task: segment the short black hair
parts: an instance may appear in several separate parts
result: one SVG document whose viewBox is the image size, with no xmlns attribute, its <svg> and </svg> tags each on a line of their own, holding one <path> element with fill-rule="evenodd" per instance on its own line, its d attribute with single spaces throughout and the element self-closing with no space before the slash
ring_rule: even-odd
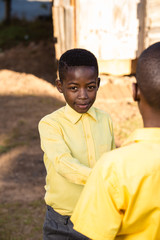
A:
<svg viewBox="0 0 160 240">
<path fill-rule="evenodd" d="M 59 73 L 59 77 L 62 82 L 65 78 L 65 75 L 68 70 L 70 67 L 85 66 L 90 67 L 94 67 L 98 77 L 98 71 L 99 73 L 98 67 L 98 63 L 96 58 L 94 54 L 89 51 L 85 49 L 78 48 L 74 48 L 74 49 L 67 50 L 66 52 L 62 54 L 59 60 L 58 69 Z"/>
<path fill-rule="evenodd" d="M 160 110 L 160 42 L 158 42 L 150 46 L 145 50 L 143 51 L 138 60 L 136 72 L 136 75 L 137 83 L 140 89 L 143 94 L 145 99 L 149 105 L 155 109 Z"/>
</svg>

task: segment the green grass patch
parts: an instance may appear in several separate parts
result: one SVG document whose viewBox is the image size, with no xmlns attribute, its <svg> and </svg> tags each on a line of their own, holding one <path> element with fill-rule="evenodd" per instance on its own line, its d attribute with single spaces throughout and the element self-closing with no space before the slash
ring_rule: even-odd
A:
<svg viewBox="0 0 160 240">
<path fill-rule="evenodd" d="M 29 145 L 32 141 L 39 140 L 39 136 L 38 132 L 36 128 L 38 126 L 31 126 L 33 127 L 28 126 L 29 124 L 22 119 L 17 122 L 17 126 L 12 129 L 8 134 L 3 141 L 0 146 L 0 154 L 6 153 L 10 151 L 10 150 L 19 146 L 22 146 Z"/>
<path fill-rule="evenodd" d="M 11 148 L 11 146 L 6 146 L 8 145 L 4 146 L 6 145 L 0 145 L 0 154 L 2 154 L 8 152 Z"/>
<path fill-rule="evenodd" d="M 4 143 L 0 145 L 0 155 L 8 152 L 12 149 L 18 147 L 18 146 L 22 146 L 26 145 L 26 141 L 17 141 L 19 140 L 13 137 L 15 136 L 13 133 L 9 135 L 3 142 Z"/>
<path fill-rule="evenodd" d="M 46 210 L 44 201 L 42 200 L 38 200 L 30 203 L 1 203 L 0 206 L 0 239 L 3 240 L 35 240 L 41 240 L 42 238 L 42 231 L 45 214 L 45 210 Z"/>
<path fill-rule="evenodd" d="M 3 23 L 0 24 L 0 48 L 2 52 L 5 49 L 7 49 L 17 45 L 17 44 L 22 43 L 27 44 L 32 41 L 36 42 L 42 40 L 49 39 L 53 39 L 53 34 L 52 19 L 50 19 L 45 21 L 43 20 L 36 20 L 32 22 L 30 22 L 23 20 L 12 20 L 12 22 L 8 25 L 7 25 Z"/>
<path fill-rule="evenodd" d="M 23 142 L 9 142 L 8 139 L 7 140 L 4 144 L 5 145 L 0 145 L 0 154 L 6 153 L 10 151 L 12 149 L 19 146 L 23 146 L 27 143 Z"/>
</svg>

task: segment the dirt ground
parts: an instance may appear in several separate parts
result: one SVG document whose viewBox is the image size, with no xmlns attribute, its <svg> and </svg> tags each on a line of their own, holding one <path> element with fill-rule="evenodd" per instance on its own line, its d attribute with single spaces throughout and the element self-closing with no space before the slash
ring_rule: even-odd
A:
<svg viewBox="0 0 160 240">
<path fill-rule="evenodd" d="M 0 202 L 12 202 L 16 201 L 27 202 L 43 198 L 44 194 L 45 170 L 42 158 L 43 156 L 40 147 L 39 137 L 37 127 L 39 120 L 45 115 L 64 105 L 63 97 L 57 91 L 51 83 L 56 77 L 56 64 L 53 43 L 44 41 L 37 44 L 32 42 L 27 46 L 20 45 L 4 52 L 0 53 L 0 143 L 1 150 L 0 159 Z M 116 142 L 117 146 L 121 145 L 124 135 L 121 134 L 122 127 L 125 128 L 125 135 L 137 126 L 134 125 L 127 128 L 127 123 L 140 118 L 136 104 L 132 102 L 131 89 L 131 82 L 135 80 L 133 76 L 117 77 L 101 75 L 102 80 L 95 105 L 107 111 L 111 114 L 114 123 Z"/>
</svg>

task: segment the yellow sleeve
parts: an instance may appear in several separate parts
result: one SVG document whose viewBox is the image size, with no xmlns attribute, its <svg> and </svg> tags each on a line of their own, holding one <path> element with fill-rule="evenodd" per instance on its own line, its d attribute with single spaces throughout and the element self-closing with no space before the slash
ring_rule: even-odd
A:
<svg viewBox="0 0 160 240">
<path fill-rule="evenodd" d="M 71 220 L 74 225 L 74 229 L 80 232 L 88 237 L 93 240 L 114 240 L 120 228 L 122 220 L 122 214 L 117 207 L 119 203 L 118 194 L 118 190 L 116 182 L 117 176 L 113 172 L 112 167 L 108 167 L 107 171 L 106 176 L 104 176 L 103 169 L 103 165 L 100 160 L 96 165 L 93 170 L 90 176 L 73 213 Z"/>
<path fill-rule="evenodd" d="M 85 184 L 88 177 L 92 169 L 82 164 L 78 161 L 78 159 L 72 157 L 70 150 L 64 140 L 63 135 L 57 123 L 55 121 L 55 125 L 49 123 L 44 120 L 41 120 L 39 124 L 39 130 L 41 142 L 41 147 L 44 152 L 49 160 L 53 163 L 55 169 L 58 173 L 64 177 L 70 182 L 83 185 Z"/>
</svg>

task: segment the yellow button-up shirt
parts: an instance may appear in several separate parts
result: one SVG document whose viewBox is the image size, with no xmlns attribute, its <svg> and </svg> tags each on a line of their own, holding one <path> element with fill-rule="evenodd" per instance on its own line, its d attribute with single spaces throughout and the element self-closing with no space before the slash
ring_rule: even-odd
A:
<svg viewBox="0 0 160 240">
<path fill-rule="evenodd" d="M 39 130 L 41 142 L 41 147 L 44 152 L 44 161 L 47 172 L 45 190 L 46 188 L 45 200 L 47 204 L 54 208 L 54 210 L 64 215 L 71 215 L 86 181 L 91 171 L 91 169 L 104 152 L 109 151 L 115 147 L 112 122 L 110 116 L 105 112 L 93 107 L 91 107 L 87 113 L 83 114 L 78 113 L 67 105 L 44 117 L 39 124 Z"/>
<path fill-rule="evenodd" d="M 160 238 L 160 128 L 146 128 L 142 129 L 136 130 L 126 142 L 127 146 L 112 151 L 103 155 L 96 165 L 91 174 L 84 189 L 73 214 L 71 218 L 74 224 L 74 228 L 85 235 L 94 240 L 159 240 Z"/>
</svg>

